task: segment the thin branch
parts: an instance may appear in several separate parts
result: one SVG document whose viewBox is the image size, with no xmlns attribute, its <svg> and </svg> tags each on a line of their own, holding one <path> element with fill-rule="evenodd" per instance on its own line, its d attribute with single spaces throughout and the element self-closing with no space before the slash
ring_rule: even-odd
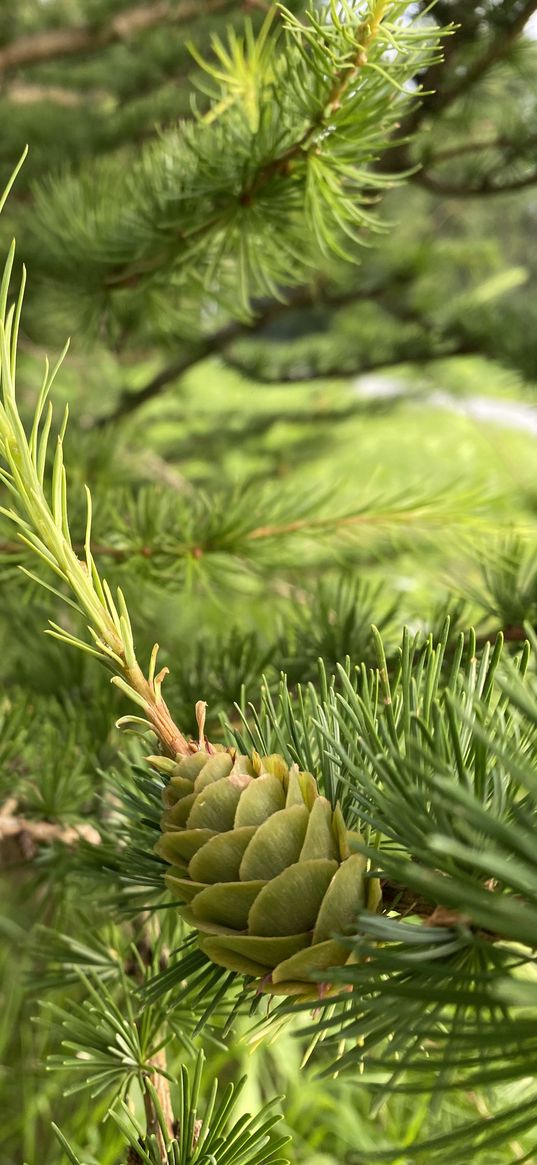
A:
<svg viewBox="0 0 537 1165">
<path fill-rule="evenodd" d="M 58 842 L 69 847 L 77 844 L 82 839 L 93 845 L 100 845 L 101 838 L 97 830 L 90 823 L 81 823 L 75 826 L 71 826 L 59 823 L 31 819 L 16 813 L 17 803 L 11 798 L 0 810 L 0 865 L 8 865 L 33 859 L 39 846 Z"/>
<path fill-rule="evenodd" d="M 112 413 L 97 418 L 91 427 L 99 428 L 124 419 L 142 405 L 158 397 L 172 383 L 198 364 L 212 355 L 222 355 L 227 346 L 234 340 L 258 333 L 275 319 L 287 312 L 302 308 L 322 306 L 332 311 L 356 301 L 376 299 L 383 294 L 384 288 L 361 287 L 330 296 L 319 295 L 319 288 L 307 286 L 287 293 L 285 301 L 271 301 L 262 307 L 254 320 L 249 323 L 229 322 L 211 336 L 201 341 L 195 350 L 169 363 L 138 392 L 122 392 Z"/>
<path fill-rule="evenodd" d="M 100 428 L 124 419 L 144 404 L 158 397 L 169 384 L 177 380 L 192 368 L 213 354 L 219 352 L 225 343 L 248 330 L 247 325 L 227 325 L 211 337 L 204 341 L 192 352 L 169 363 L 140 390 L 136 392 L 122 392 L 112 413 L 97 417 L 89 427 Z"/>
<path fill-rule="evenodd" d="M 172 1141 L 174 1134 L 174 1122 L 169 1081 L 161 1072 L 167 1069 L 166 1052 L 163 1047 L 152 1057 L 150 1062 L 156 1070 L 152 1079 L 152 1083 L 158 1098 L 166 1128 L 168 1140 Z M 166 1165 L 168 1158 L 164 1136 L 153 1099 L 148 1089 L 144 1088 L 143 1095 L 147 1134 L 155 1136 L 158 1144 L 159 1153 L 162 1163 Z"/>
<path fill-rule="evenodd" d="M 459 345 L 440 352 L 432 352 L 428 349 L 420 353 L 415 351 L 412 355 L 402 353 L 394 357 L 357 365 L 353 368 L 343 368 L 336 366 L 323 369 L 314 368 L 299 372 L 280 372 L 272 377 L 256 369 L 246 367 L 227 352 L 225 356 L 225 364 L 261 384 L 300 383 L 324 379 L 346 381 L 369 373 L 407 365 L 424 364 L 438 360 L 443 360 L 456 356 L 478 354 L 481 350 L 469 341 L 462 341 Z"/>
<path fill-rule="evenodd" d="M 344 529 L 363 525 L 367 526 L 405 520 L 414 521 L 418 513 L 427 512 L 431 507 L 426 503 L 407 510 L 395 508 L 391 510 L 371 513 L 365 512 L 334 517 L 307 519 L 298 519 L 294 521 L 277 525 L 260 526 L 249 533 L 247 537 L 249 541 L 257 541 L 263 539 L 280 538 L 290 534 Z M 445 522 L 445 516 L 441 515 L 440 521 Z"/>
<path fill-rule="evenodd" d="M 357 525 L 369 525 L 393 519 L 395 513 L 399 518 L 400 510 L 370 514 L 362 512 L 354 514 L 334 515 L 325 517 L 298 519 L 278 525 L 265 524 L 241 533 L 241 538 L 246 543 L 275 538 L 297 533 L 314 533 L 324 530 L 329 532 Z M 139 556 L 147 560 L 157 555 L 162 558 L 163 548 L 145 545 L 141 547 L 119 547 L 106 544 L 95 544 L 92 548 L 96 558 L 106 557 L 120 562 L 130 560 Z M 168 547 L 168 552 L 172 558 L 186 558 L 193 556 L 198 560 L 205 552 L 198 542 L 190 546 Z M 20 560 L 22 546 L 16 543 L 5 542 L 0 544 L 0 554 Z"/>
<path fill-rule="evenodd" d="M 471 46 L 476 33 L 476 14 L 474 5 L 462 4 L 459 11 L 453 11 L 453 20 L 458 27 L 454 35 L 445 41 L 443 60 L 430 66 L 421 79 L 422 96 L 419 103 L 401 120 L 398 132 L 399 142 L 382 160 L 382 168 L 390 172 L 407 171 L 415 166 L 408 147 L 408 140 L 412 139 L 430 115 L 443 112 L 461 96 L 468 92 L 488 71 L 507 56 L 514 42 L 522 34 L 529 19 L 537 9 L 537 0 L 528 0 L 511 24 L 501 29 L 481 55 L 465 69 L 457 60 L 460 50 Z M 409 176 L 415 181 L 419 181 L 420 173 L 415 171 Z"/>
<path fill-rule="evenodd" d="M 505 135 L 499 135 L 495 137 L 482 139 L 475 139 L 457 143 L 450 147 L 433 152 L 422 159 L 422 163 L 427 170 L 450 160 L 469 154 L 491 150 L 501 150 L 508 151 L 514 159 L 520 156 L 520 151 L 535 147 L 537 143 L 537 135 L 530 135 L 522 142 L 517 142 Z"/>
<path fill-rule="evenodd" d="M 446 197 L 462 198 L 485 197 L 512 193 L 537 185 L 537 171 L 520 178 L 500 183 L 493 180 L 493 176 L 488 176 L 475 186 L 467 186 L 443 180 L 429 173 L 425 170 L 421 170 L 414 175 L 414 181 L 433 193 Z"/>
<path fill-rule="evenodd" d="M 243 544 L 284 537 L 295 534 L 315 534 L 320 532 L 335 533 L 340 530 L 362 525 L 368 526 L 406 519 L 414 521 L 418 513 L 429 512 L 430 507 L 426 502 L 406 509 L 393 508 L 386 511 L 364 511 L 296 519 L 278 524 L 263 524 L 241 532 L 240 538 Z M 157 556 L 161 559 L 165 553 L 172 559 L 195 557 L 198 561 L 205 553 L 211 553 L 211 547 L 205 548 L 200 543 L 201 539 L 186 546 L 182 541 L 175 546 L 168 540 L 166 548 L 148 545 L 119 547 L 106 544 L 94 544 L 92 548 L 95 558 L 110 558 L 120 562 L 129 561 L 139 556 L 147 560 Z M 0 543 L 0 555 L 12 557 L 21 560 L 21 545 L 14 542 Z M 505 633 L 506 638 L 519 639 L 522 634 L 518 628 L 510 628 Z M 341 411 L 341 418 L 346 419 L 357 410 Z M 241 552 L 236 549 L 230 551 L 236 558 Z"/>
<path fill-rule="evenodd" d="M 2 98 L 15 105 L 28 105 L 42 103 L 53 104 L 63 108 L 78 108 L 89 104 L 102 105 L 111 99 L 112 95 L 108 91 L 101 89 L 79 91 L 62 86 L 30 83 L 16 80 L 5 87 L 2 91 Z"/>
<path fill-rule="evenodd" d="M 174 24 L 186 22 L 233 6 L 230 0 L 188 0 L 175 4 L 165 0 L 158 0 L 153 3 L 139 5 L 116 14 L 105 27 L 93 29 L 82 26 L 49 30 L 18 38 L 0 49 L 0 72 L 6 72 L 25 66 L 62 57 L 98 51 L 114 42 L 129 39 L 162 24 L 170 23 Z"/>
</svg>

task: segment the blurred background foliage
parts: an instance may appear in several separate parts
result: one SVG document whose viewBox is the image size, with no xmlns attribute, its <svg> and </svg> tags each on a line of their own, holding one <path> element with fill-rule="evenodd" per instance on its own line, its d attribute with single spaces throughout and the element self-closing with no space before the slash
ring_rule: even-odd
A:
<svg viewBox="0 0 537 1165">
<path fill-rule="evenodd" d="M 214 59 L 215 39 L 261 28 L 270 4 L 200 0 L 134 5 L 126 0 L 23 0 L 0 8 L 0 186 L 28 141 L 30 152 L 1 226 L 4 240 L 15 230 L 30 277 L 19 363 L 22 406 L 30 415 L 46 350 L 57 353 L 71 332 L 71 347 L 55 390 L 71 411 L 67 458 L 72 488 L 74 537 L 84 540 L 83 483 L 90 483 L 95 501 L 95 554 L 111 583 L 121 582 L 136 618 L 140 655 L 148 654 L 156 634 L 171 672 L 167 698 L 185 732 L 195 732 L 194 702 L 207 699 L 211 734 L 247 698 L 257 704 L 262 675 L 273 692 L 284 670 L 291 686 L 317 681 L 317 659 L 374 663 L 371 623 L 381 628 L 390 658 L 405 622 L 424 639 L 450 614 L 453 634 L 474 624 L 480 645 L 500 628 L 516 651 L 527 623 L 537 628 L 536 467 L 537 310 L 535 296 L 537 46 L 533 2 L 437 2 L 431 20 L 456 27 L 445 41 L 445 62 L 415 71 L 426 96 L 402 112 L 396 142 L 368 167 L 390 181 L 369 193 L 385 231 L 347 239 L 351 263 L 321 247 L 310 275 L 274 267 L 275 295 L 249 283 L 221 296 L 197 278 L 195 253 L 178 269 L 169 250 L 149 278 L 135 276 L 112 295 L 103 275 L 128 249 L 141 254 L 164 226 L 153 218 L 169 136 L 207 110 L 211 85 L 199 62 Z M 40 634 L 55 603 L 17 570 L 26 559 L 7 522 L 0 518 L 0 779 L 3 814 L 63 827 L 100 818 L 106 773 L 117 760 L 119 733 L 111 726 L 124 707 L 90 659 L 70 655 Z M 81 940 L 102 921 L 102 908 L 80 898 L 63 839 L 41 847 L 24 828 L 2 842 L 3 917 L 0 1085 L 5 1165 L 55 1165 L 63 1158 L 49 1121 L 64 1125 L 90 1165 L 115 1165 L 123 1139 L 106 1115 L 108 1099 L 66 1095 L 71 1074 L 44 1070 L 47 1050 L 58 1051 L 57 1033 L 33 1022 L 40 991 L 39 925 L 56 926 Z M 497 1103 L 522 1103 L 525 1084 L 445 1098 L 437 1108 L 395 1093 L 377 1114 L 360 1079 L 327 1080 L 301 1070 L 302 1044 L 288 1031 L 255 1052 L 236 1030 L 230 1053 L 215 1036 L 207 1070 L 227 1080 L 248 1073 L 245 1110 L 281 1091 L 296 1165 L 348 1165 L 379 1143 L 405 1144 L 420 1130 L 442 1133 L 465 1113 L 487 1118 Z M 527 1142 L 514 1141 L 487 1154 L 487 1165 L 529 1160 Z M 134 935 L 127 927 L 106 941 L 126 957 Z M 215 173 L 234 170 L 230 154 L 210 160 Z M 305 6 L 298 1 L 287 6 L 300 18 Z"/>
</svg>

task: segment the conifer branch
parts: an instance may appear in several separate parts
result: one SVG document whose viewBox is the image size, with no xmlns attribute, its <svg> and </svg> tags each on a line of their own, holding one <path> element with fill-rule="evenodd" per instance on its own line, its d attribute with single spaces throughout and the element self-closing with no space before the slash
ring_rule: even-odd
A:
<svg viewBox="0 0 537 1165">
<path fill-rule="evenodd" d="M 474 7 L 464 2 L 450 8 L 450 16 L 454 23 L 455 33 L 446 43 L 442 62 L 432 62 L 421 79 L 423 96 L 421 101 L 402 118 L 399 130 L 400 143 L 383 160 L 384 170 L 399 172 L 410 171 L 412 181 L 421 182 L 421 171 L 416 169 L 407 142 L 412 139 L 429 117 L 443 112 L 473 88 L 493 67 L 507 57 L 515 41 L 521 36 L 528 21 L 537 9 L 537 0 L 527 0 L 515 14 L 511 22 L 506 22 L 492 38 L 488 46 L 466 67 L 459 60 L 459 53 L 472 46 L 476 33 L 476 25 L 479 20 Z"/>
<path fill-rule="evenodd" d="M 212 335 L 200 340 L 194 352 L 187 353 L 168 363 L 142 388 L 134 392 L 123 392 L 112 412 L 97 418 L 92 427 L 99 428 L 123 420 L 142 405 L 157 398 L 170 385 L 192 368 L 212 355 L 220 355 L 227 364 L 232 365 L 227 348 L 234 340 L 258 334 L 274 320 L 287 313 L 302 308 L 323 305 L 329 310 L 335 310 L 361 300 L 370 301 L 378 299 L 384 294 L 385 287 L 359 287 L 336 294 L 324 294 L 321 288 L 307 285 L 295 290 L 286 291 L 284 300 L 271 301 L 258 311 L 253 321 L 249 323 L 235 322 L 227 323 Z"/>
<path fill-rule="evenodd" d="M 478 82 L 497 64 L 506 58 L 511 50 L 513 44 L 523 32 L 526 25 L 530 18 L 537 9 L 537 0 L 526 0 L 519 9 L 511 23 L 502 27 L 482 54 L 477 56 L 475 60 L 459 75 L 453 78 L 451 82 L 441 88 L 435 98 L 434 105 L 439 108 L 445 109 Z"/>
<path fill-rule="evenodd" d="M 136 537 L 135 518 L 133 524 L 134 542 L 121 545 L 96 542 L 91 546 L 94 559 L 106 558 L 122 564 L 141 558 L 148 564 L 155 558 L 160 571 L 164 559 L 169 559 L 175 566 L 193 559 L 197 562 L 214 554 L 220 557 L 225 554 L 235 561 L 242 558 L 251 563 L 252 552 L 259 543 L 298 537 L 309 537 L 315 540 L 319 534 L 336 537 L 338 533 L 360 528 L 392 527 L 415 523 L 425 518 L 432 524 L 446 521 L 446 508 L 436 499 L 425 502 L 415 499 L 399 504 L 397 498 L 391 506 L 376 500 L 355 511 L 322 515 L 316 513 L 276 521 L 254 522 L 259 515 L 257 506 L 253 500 L 249 508 L 251 523 L 240 513 L 239 524 L 234 537 L 227 536 L 224 545 L 214 541 L 214 532 L 210 523 L 207 532 L 199 524 L 189 531 L 184 530 L 178 514 L 178 531 L 175 538 L 172 531 L 167 528 L 165 541 L 161 543 L 156 539 L 154 545 L 147 541 L 141 545 Z M 0 542 L 0 553 L 4 558 L 17 560 L 26 575 L 31 574 L 21 562 L 22 544 L 15 541 Z M 78 556 L 84 553 L 84 544 L 73 542 L 73 550 Z M 233 498 L 229 497 L 227 504 L 228 514 L 233 504 Z"/>
<path fill-rule="evenodd" d="M 36 220 L 61 298 L 70 285 L 96 321 L 106 307 L 111 321 L 127 304 L 120 291 L 157 294 L 163 281 L 175 283 L 179 302 L 191 302 L 197 315 L 206 303 L 216 304 L 228 316 L 250 323 L 260 298 L 278 299 L 289 285 L 300 285 L 318 268 L 320 256 L 353 261 L 364 232 L 380 229 L 371 201 L 372 188 L 377 194 L 395 181 L 374 168 L 399 123 L 400 112 L 420 98 L 415 69 L 439 57 L 439 31 L 402 18 L 407 4 L 369 0 L 367 5 L 346 2 L 320 12 L 308 4 L 304 24 L 283 7 L 277 30 L 269 27 L 273 7 L 257 38 L 247 23 L 243 37 L 214 43 L 215 63 L 199 60 L 209 79 L 202 84 L 210 99 L 209 110 L 166 134 L 144 151 L 130 174 L 118 173 L 109 185 L 115 167 L 104 163 L 99 180 L 81 174 L 36 197 Z M 95 216 L 104 225 L 100 247 L 87 249 Z"/>
<path fill-rule="evenodd" d="M 382 21 L 388 7 L 388 0 L 370 0 L 368 17 L 355 27 L 353 38 L 353 53 L 333 75 L 331 88 L 324 103 L 299 132 L 296 140 L 278 154 L 261 164 L 252 178 L 248 178 L 236 195 L 236 204 L 247 210 L 275 178 L 290 182 L 295 182 L 295 167 L 300 162 L 304 168 L 309 156 L 315 154 L 322 136 L 326 133 L 347 92 L 351 91 L 362 68 L 368 64 L 368 52 L 379 36 Z M 136 288 L 141 277 L 149 276 L 167 260 L 168 253 L 164 250 L 141 261 L 130 263 L 107 277 L 106 286 L 109 291 Z M 176 241 L 198 248 L 205 235 L 210 236 L 222 218 L 222 210 L 215 207 L 214 214 L 195 227 L 185 237 L 180 230 Z M 283 15 L 289 22 L 289 29 L 305 31 L 303 24 L 295 20 L 287 9 L 282 8 Z M 211 119 L 215 116 L 211 110 Z"/>
<path fill-rule="evenodd" d="M 273 158 L 259 170 L 253 181 L 242 192 L 239 200 L 245 207 L 249 206 L 255 197 L 274 177 L 291 175 L 295 161 L 303 157 L 316 148 L 322 134 L 328 127 L 335 111 L 339 108 L 346 93 L 356 81 L 361 70 L 368 62 L 368 52 L 378 35 L 381 23 L 388 7 L 388 0 L 374 0 L 369 17 L 356 30 L 354 38 L 354 55 L 334 77 L 326 102 L 295 142 L 279 155 Z"/>
<path fill-rule="evenodd" d="M 354 366 L 342 367 L 341 364 L 321 368 L 313 367 L 298 372 L 294 370 L 287 372 L 282 370 L 273 375 L 265 374 L 257 368 L 247 367 L 228 352 L 225 356 L 225 364 L 251 379 L 263 384 L 298 383 L 319 380 L 338 380 L 347 381 L 366 374 L 382 371 L 408 364 L 425 364 L 457 356 L 478 354 L 481 349 L 473 341 L 464 339 L 437 352 L 431 351 L 428 343 L 421 352 L 415 349 L 410 356 L 404 351 L 391 357 L 385 357 L 378 360 L 362 361 Z"/>
<path fill-rule="evenodd" d="M 495 180 L 494 174 L 490 174 L 474 185 L 465 185 L 464 183 L 450 182 L 431 173 L 427 169 L 423 169 L 414 174 L 414 180 L 426 189 L 440 196 L 452 198 L 463 198 L 486 197 L 511 193 L 529 188 L 537 184 L 537 171 L 520 177 L 501 181 Z"/>
</svg>

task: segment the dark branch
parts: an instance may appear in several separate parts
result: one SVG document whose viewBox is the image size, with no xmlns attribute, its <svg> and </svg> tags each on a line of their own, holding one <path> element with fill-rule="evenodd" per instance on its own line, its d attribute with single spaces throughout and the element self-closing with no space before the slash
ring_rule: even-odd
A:
<svg viewBox="0 0 537 1165">
<path fill-rule="evenodd" d="M 490 150 L 503 152 L 509 156 L 508 161 L 514 161 L 528 150 L 534 150 L 537 145 L 537 134 L 527 136 L 523 141 L 516 141 L 511 137 L 503 135 L 481 139 L 475 139 L 457 143 L 450 147 L 436 151 L 423 157 L 422 162 L 424 168 L 428 170 L 444 163 L 460 157 Z"/>
<path fill-rule="evenodd" d="M 96 418 L 91 427 L 99 428 L 126 418 L 142 405 L 158 397 L 168 385 L 176 381 L 190 369 L 213 354 L 219 352 L 224 345 L 247 330 L 245 325 L 227 325 L 205 341 L 201 342 L 194 351 L 179 357 L 167 365 L 138 392 L 123 392 L 120 396 L 113 413 Z"/>
<path fill-rule="evenodd" d="M 527 0 L 509 27 L 502 27 L 490 43 L 488 49 L 470 65 L 460 78 L 456 77 L 451 86 L 447 86 L 441 95 L 441 106 L 444 110 L 447 105 L 452 103 L 462 92 L 466 92 L 471 88 L 493 67 L 507 56 L 515 40 L 522 34 L 529 19 L 537 9 L 537 0 Z"/>
<path fill-rule="evenodd" d="M 411 355 L 406 351 L 392 357 L 360 363 L 353 367 L 343 368 L 340 365 L 326 368 L 310 368 L 298 374 L 294 371 L 282 371 L 273 376 L 269 376 L 258 370 L 244 365 L 228 352 L 224 356 L 226 364 L 247 377 L 263 384 L 300 383 L 322 379 L 345 380 L 371 373 L 405 365 L 422 364 L 463 355 L 476 355 L 482 350 L 469 341 L 462 341 L 458 345 L 447 348 L 442 351 L 434 352 L 428 347 L 420 352 L 415 350 Z"/>
<path fill-rule="evenodd" d="M 238 195 L 237 202 L 247 208 L 259 193 L 277 178 L 289 181 L 296 165 L 317 148 L 322 135 L 329 127 L 333 112 L 356 80 L 367 61 L 367 52 L 377 37 L 382 20 L 382 15 L 358 27 L 355 43 L 355 51 L 351 64 L 347 63 L 334 74 L 332 87 L 325 103 L 315 114 L 293 143 L 267 162 L 260 165 L 255 175 Z M 163 257 L 157 253 L 142 261 L 124 265 L 108 278 L 105 285 L 110 292 L 122 289 L 137 287 L 142 277 L 149 275 L 160 267 Z M 188 236 L 189 246 L 220 221 L 220 211 L 190 231 Z M 175 241 L 184 242 L 184 238 L 180 233 Z"/>
<path fill-rule="evenodd" d="M 414 175 L 414 180 L 431 192 L 446 197 L 462 198 L 485 197 L 506 194 L 528 188 L 537 184 L 537 171 L 519 178 L 503 182 L 494 181 L 492 176 L 485 177 L 482 182 L 474 186 L 466 186 L 462 184 L 446 181 L 422 169 Z"/>
<path fill-rule="evenodd" d="M 528 0 L 513 19 L 510 25 L 506 24 L 499 30 L 482 53 L 464 70 L 458 60 L 461 50 L 470 48 L 478 33 L 479 17 L 474 6 L 465 1 L 452 11 L 451 18 L 458 27 L 454 35 L 447 38 L 444 44 L 443 60 L 432 65 L 420 80 L 423 95 L 418 103 L 401 121 L 397 136 L 402 140 L 382 160 L 383 168 L 393 172 L 405 171 L 412 167 L 413 161 L 407 143 L 417 132 L 429 116 L 443 112 L 461 96 L 468 92 L 491 69 L 508 55 L 514 43 L 522 33 L 529 19 L 537 9 L 537 0 Z M 419 173 L 413 173 L 414 180 L 419 180 Z"/>
<path fill-rule="evenodd" d="M 139 391 L 122 393 L 113 412 L 96 420 L 93 427 L 101 427 L 125 418 L 142 405 L 158 397 L 172 383 L 176 381 L 187 371 L 212 355 L 221 354 L 233 340 L 259 333 L 273 320 L 288 311 L 321 305 L 332 311 L 358 300 L 378 298 L 384 289 L 376 288 L 360 288 L 327 297 L 320 296 L 318 288 L 307 286 L 287 293 L 285 301 L 271 301 L 262 308 L 256 318 L 250 323 L 228 323 L 211 336 L 201 341 L 195 349 L 168 364 Z"/>
</svg>

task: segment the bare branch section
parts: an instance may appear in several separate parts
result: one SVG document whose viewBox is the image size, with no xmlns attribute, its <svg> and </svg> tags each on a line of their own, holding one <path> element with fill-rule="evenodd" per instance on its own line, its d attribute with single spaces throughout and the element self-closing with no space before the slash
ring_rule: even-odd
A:
<svg viewBox="0 0 537 1165">
<path fill-rule="evenodd" d="M 43 103 L 52 104 L 62 108 L 76 108 L 85 107 L 89 104 L 96 105 L 103 104 L 112 99 L 110 95 L 105 89 L 96 89 L 83 92 L 61 86 L 51 85 L 32 84 L 16 80 L 3 89 L 2 96 L 14 105 L 22 106 Z"/>
<path fill-rule="evenodd" d="M 495 136 L 458 142 L 451 146 L 444 149 L 435 150 L 423 160 L 427 168 L 435 167 L 467 155 L 473 156 L 478 153 L 494 151 L 499 152 L 509 152 L 513 155 L 511 160 L 516 160 L 520 149 L 536 151 L 537 145 L 537 134 L 528 135 L 521 143 L 516 143 L 516 148 L 512 138 L 504 134 Z"/>
<path fill-rule="evenodd" d="M 152 1058 L 151 1062 L 155 1069 L 155 1074 L 152 1080 L 165 1124 L 168 1141 L 174 1137 L 174 1122 L 169 1081 L 162 1073 L 167 1071 L 167 1060 L 165 1048 L 161 1048 Z M 144 1089 L 144 1105 L 147 1133 L 156 1137 L 160 1158 L 164 1165 L 168 1160 L 165 1141 L 155 1104 L 149 1091 Z"/>
<path fill-rule="evenodd" d="M 496 180 L 493 175 L 488 176 L 473 186 L 462 183 L 450 182 L 426 171 L 419 171 L 414 176 L 414 180 L 426 189 L 439 196 L 453 198 L 464 198 L 485 197 L 512 193 L 529 188 L 537 184 L 537 171 L 522 176 L 511 180 L 502 180 L 499 176 Z"/>
<path fill-rule="evenodd" d="M 162 368 L 143 388 L 136 392 L 127 391 L 121 394 L 113 412 L 97 418 L 90 427 L 102 427 L 124 419 L 141 406 L 159 397 L 165 389 L 198 364 L 211 356 L 218 355 L 231 367 L 233 363 L 225 351 L 234 340 L 258 334 L 274 320 L 294 310 L 321 306 L 327 310 L 333 311 L 361 300 L 370 301 L 380 298 L 386 289 L 382 287 L 360 287 L 327 296 L 320 294 L 320 289 L 313 286 L 303 286 L 285 293 L 285 300 L 271 301 L 260 308 L 254 320 L 250 323 L 235 322 L 224 326 L 200 342 L 195 351 L 182 355 Z M 240 371 L 249 376 L 249 370 L 241 366 Z"/>
<path fill-rule="evenodd" d="M 246 367 L 228 353 L 224 356 L 226 365 L 257 383 L 268 384 L 300 383 L 321 380 L 339 380 L 346 382 L 356 377 L 405 365 L 429 364 L 437 360 L 444 360 L 449 357 L 479 354 L 480 349 L 471 342 L 461 341 L 460 343 L 434 353 L 428 345 L 421 351 L 417 350 L 410 356 L 403 351 L 390 358 L 386 356 L 380 360 L 363 361 L 353 366 L 336 365 L 323 368 L 315 368 L 300 370 L 281 371 L 274 375 L 266 374 L 261 369 Z"/>
<path fill-rule="evenodd" d="M 159 0 L 153 3 L 139 5 L 116 14 L 105 27 L 97 29 L 78 27 L 53 29 L 19 38 L 0 49 L 0 72 L 6 73 L 24 66 L 36 64 L 53 59 L 98 51 L 116 41 L 127 40 L 162 24 L 173 23 L 182 23 L 232 7 L 230 0 L 185 0 L 181 3 L 171 3 L 167 0 Z"/>
<path fill-rule="evenodd" d="M 51 822 L 31 819 L 17 813 L 17 801 L 12 797 L 0 809 L 0 867 L 4 867 L 33 859 L 39 846 L 57 842 L 70 847 L 77 844 L 82 839 L 93 845 L 100 845 L 100 834 L 90 823 L 81 823 L 75 826 L 66 825 L 58 822 Z"/>
</svg>

